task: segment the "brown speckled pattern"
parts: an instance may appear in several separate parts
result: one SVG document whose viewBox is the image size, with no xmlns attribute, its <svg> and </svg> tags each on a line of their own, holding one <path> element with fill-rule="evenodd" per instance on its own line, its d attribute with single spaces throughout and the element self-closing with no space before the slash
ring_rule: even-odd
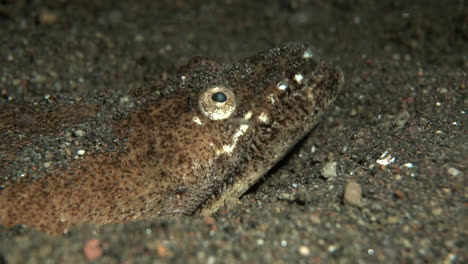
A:
<svg viewBox="0 0 468 264">
<path fill-rule="evenodd" d="M 214 213 L 229 198 L 240 196 L 279 160 L 307 133 L 312 129 L 325 109 L 333 102 L 344 81 L 341 70 L 319 59 L 305 59 L 301 56 L 310 48 L 306 44 L 290 43 L 278 48 L 272 49 L 235 64 L 219 64 L 206 60 L 197 60 L 178 78 L 178 82 L 167 84 L 174 86 L 174 92 L 157 101 L 149 102 L 138 107 L 123 121 L 115 125 L 119 138 L 126 140 L 126 151 L 122 153 L 106 153 L 87 156 L 83 159 L 73 162 L 70 168 L 32 182 L 22 182 L 9 186 L 0 192 L 0 211 L 1 223 L 8 226 L 22 224 L 51 233 L 61 233 L 77 223 L 89 222 L 99 224 L 157 217 Z M 214 85 L 222 85 L 231 89 L 236 96 L 237 106 L 233 115 L 224 120 L 210 120 L 199 113 L 197 100 L 201 91 Z M 276 84 L 287 79 L 290 85 L 286 91 L 279 90 Z M 258 118 L 261 113 L 268 116 L 268 122 L 263 122 Z M 294 80 L 296 74 L 302 74 L 303 78 L 300 83 Z M 223 146 L 232 146 L 232 152 L 223 152 Z M 201 124 L 193 121 L 194 115 L 198 117 Z M 240 134 L 240 128 L 249 126 Z M 244 118 L 249 113 L 252 117 Z"/>
</svg>

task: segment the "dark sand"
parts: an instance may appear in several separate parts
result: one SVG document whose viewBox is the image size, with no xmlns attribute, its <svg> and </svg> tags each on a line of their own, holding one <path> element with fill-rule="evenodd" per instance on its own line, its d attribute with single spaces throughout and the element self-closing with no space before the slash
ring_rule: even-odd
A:
<svg viewBox="0 0 468 264">
<path fill-rule="evenodd" d="M 26 177 L 32 179 L 55 167 L 65 166 L 81 147 L 92 153 L 116 146 L 105 124 L 114 116 L 123 115 L 139 102 L 136 95 L 154 94 L 162 81 L 192 56 L 207 56 L 222 62 L 235 61 L 288 41 L 304 41 L 313 44 L 328 59 L 341 66 L 346 76 L 346 84 L 334 107 L 310 135 L 284 160 L 242 198 L 237 206 L 207 218 L 187 218 L 111 225 L 96 229 L 91 226 L 78 227 L 63 237 L 51 237 L 20 226 L 10 229 L 0 227 L 0 263 L 87 263 L 82 248 L 92 237 L 99 240 L 103 254 L 92 263 L 452 263 L 467 263 L 467 198 L 468 136 L 466 129 L 468 104 L 468 11 L 465 1 L 341 1 L 286 1 L 143 1 L 26 1 L 0 0 L 0 106 L 51 110 L 51 126 L 63 126 L 63 135 L 48 138 L 32 137 L 36 147 L 21 150 L 17 164 L 0 169 L 3 184 Z M 361 200 L 344 200 L 345 186 L 354 181 L 362 190 Z M 102 113 L 98 119 L 87 120 L 90 105 L 100 105 Z M 8 137 L 3 137 L 0 160 L 9 158 Z M 323 174 L 321 169 L 337 163 L 336 175 Z M 94 131 L 91 135 L 80 137 L 67 135 L 75 130 Z M 30 120 L 26 114 L 19 122 L 27 127 L 41 120 Z M 55 145 L 64 145 L 58 153 L 46 153 L 45 149 Z M 72 105 L 64 119 L 53 113 Z"/>
</svg>

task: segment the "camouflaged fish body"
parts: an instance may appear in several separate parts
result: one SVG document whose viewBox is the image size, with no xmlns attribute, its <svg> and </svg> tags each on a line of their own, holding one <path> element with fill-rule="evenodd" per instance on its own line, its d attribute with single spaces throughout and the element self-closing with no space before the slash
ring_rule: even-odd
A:
<svg viewBox="0 0 468 264">
<path fill-rule="evenodd" d="M 120 137 L 126 139 L 126 152 L 91 155 L 73 164 L 69 169 L 30 183 L 21 183 L 10 186 L 0 192 L 0 223 L 9 226 L 21 224 L 52 233 L 61 233 L 77 223 L 92 223 L 101 224 L 151 218 L 186 215 L 211 214 L 224 205 L 226 199 L 238 198 L 260 178 L 315 126 L 321 115 L 334 100 L 345 80 L 340 69 L 320 59 L 310 46 L 302 43 L 288 43 L 281 47 L 268 50 L 238 63 L 230 64 L 218 64 L 208 60 L 197 60 L 179 76 L 174 91 L 156 102 L 149 102 L 139 107 L 123 121 L 116 125 Z"/>
</svg>

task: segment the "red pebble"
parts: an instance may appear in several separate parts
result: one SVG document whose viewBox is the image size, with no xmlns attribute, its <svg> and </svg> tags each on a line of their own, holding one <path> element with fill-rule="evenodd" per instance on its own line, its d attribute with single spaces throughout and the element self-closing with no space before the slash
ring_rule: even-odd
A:
<svg viewBox="0 0 468 264">
<path fill-rule="evenodd" d="M 87 260 L 91 261 L 95 260 L 99 258 L 103 255 L 103 251 L 101 247 L 101 243 L 99 239 L 89 239 L 85 244 L 83 248 L 83 252 Z"/>
</svg>

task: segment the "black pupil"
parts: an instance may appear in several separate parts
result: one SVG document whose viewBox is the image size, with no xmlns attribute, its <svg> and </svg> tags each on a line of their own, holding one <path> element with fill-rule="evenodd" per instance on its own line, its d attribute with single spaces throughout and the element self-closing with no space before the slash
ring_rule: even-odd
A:
<svg viewBox="0 0 468 264">
<path fill-rule="evenodd" d="M 213 94 L 211 98 L 213 101 L 221 103 L 225 102 L 227 99 L 227 97 L 225 93 L 221 92 L 217 92 Z"/>
</svg>

